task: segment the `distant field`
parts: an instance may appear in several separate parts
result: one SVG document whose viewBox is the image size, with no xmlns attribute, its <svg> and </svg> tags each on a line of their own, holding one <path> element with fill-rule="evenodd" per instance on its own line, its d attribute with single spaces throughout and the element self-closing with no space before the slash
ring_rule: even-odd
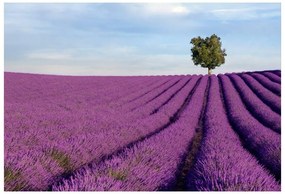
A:
<svg viewBox="0 0 285 194">
<path fill-rule="evenodd" d="M 4 136 L 5 168 L 5 191 L 21 190 L 84 191 L 153 191 L 157 190 L 226 191 L 281 191 L 281 185 L 281 70 L 206 76 L 199 75 L 171 76 L 141 76 L 119 77 L 79 76 L 59 76 L 13 73 L 5 73 L 4 115 L 5 138 Z"/>
</svg>

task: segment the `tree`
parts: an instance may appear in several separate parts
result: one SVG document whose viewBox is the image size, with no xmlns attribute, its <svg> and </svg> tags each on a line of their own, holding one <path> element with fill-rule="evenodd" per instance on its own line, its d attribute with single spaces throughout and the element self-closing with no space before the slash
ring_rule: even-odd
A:
<svg viewBox="0 0 285 194">
<path fill-rule="evenodd" d="M 220 66 L 220 65 L 225 63 L 225 56 L 227 56 L 225 49 L 221 48 L 222 44 L 219 37 L 217 35 L 213 34 L 211 37 L 207 37 L 204 39 L 199 36 L 196 38 L 192 38 L 190 43 L 194 45 L 191 49 L 192 53 L 192 59 L 195 65 L 201 65 L 201 67 L 208 68 L 208 74 L 210 75 L 213 69 Z"/>
</svg>

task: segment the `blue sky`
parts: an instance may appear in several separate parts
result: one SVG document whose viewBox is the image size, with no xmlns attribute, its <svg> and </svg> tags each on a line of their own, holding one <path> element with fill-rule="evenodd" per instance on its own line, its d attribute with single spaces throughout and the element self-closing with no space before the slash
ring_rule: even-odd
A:
<svg viewBox="0 0 285 194">
<path fill-rule="evenodd" d="M 4 34 L 5 38 L 4 47 L 4 70 L 11 72 L 20 72 L 50 74 L 77 75 L 140 75 L 203 74 L 207 73 L 207 69 L 193 65 L 190 54 L 191 45 L 189 43 L 192 38 L 198 36 L 206 37 L 214 33 L 221 37 L 222 43 L 228 54 L 225 64 L 215 69 L 214 73 L 236 72 L 275 69 L 281 69 L 281 4 L 263 4 L 259 3 L 253 4 L 196 4 L 192 3 L 182 4 L 128 4 L 124 3 L 114 4 L 108 3 L 102 4 L 98 3 L 88 4 L 6 4 L 4 6 Z"/>
</svg>

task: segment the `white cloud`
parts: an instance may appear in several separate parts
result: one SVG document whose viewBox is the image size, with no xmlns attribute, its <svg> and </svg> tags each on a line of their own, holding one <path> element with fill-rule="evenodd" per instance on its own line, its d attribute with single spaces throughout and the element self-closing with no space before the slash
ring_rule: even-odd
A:
<svg viewBox="0 0 285 194">
<path fill-rule="evenodd" d="M 186 7 L 182 6 L 176 6 L 172 8 L 172 12 L 174 13 L 181 14 L 185 14 L 189 13 L 189 11 Z"/>
<path fill-rule="evenodd" d="M 180 4 L 157 4 L 152 3 L 148 4 L 144 4 L 143 7 L 146 12 L 150 14 L 157 15 L 166 15 L 170 14 L 181 15 L 186 15 L 191 12 L 190 11 L 187 7 Z"/>
</svg>

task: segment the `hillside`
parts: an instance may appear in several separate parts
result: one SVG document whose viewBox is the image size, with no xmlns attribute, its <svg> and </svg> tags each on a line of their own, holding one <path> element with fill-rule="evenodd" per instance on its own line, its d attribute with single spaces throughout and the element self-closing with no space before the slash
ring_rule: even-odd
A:
<svg viewBox="0 0 285 194">
<path fill-rule="evenodd" d="M 125 191 L 181 190 L 210 191 L 281 191 L 281 70 L 273 71 L 235 73 L 215 76 L 199 75 L 110 77 L 106 76 L 60 76 L 14 73 L 5 73 L 4 82 L 4 91 L 5 111 L 4 115 L 5 191 L 19 190 L 88 191 L 116 190 Z"/>
</svg>

